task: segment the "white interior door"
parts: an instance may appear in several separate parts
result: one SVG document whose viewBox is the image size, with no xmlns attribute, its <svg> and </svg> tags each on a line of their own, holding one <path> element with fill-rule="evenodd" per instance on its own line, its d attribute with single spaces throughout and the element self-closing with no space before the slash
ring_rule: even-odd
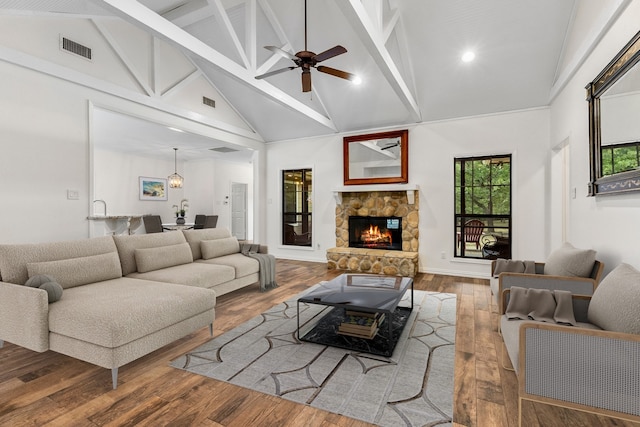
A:
<svg viewBox="0 0 640 427">
<path fill-rule="evenodd" d="M 246 240 L 247 236 L 247 193 L 248 187 L 246 183 L 231 183 L 231 231 L 233 236 L 234 236 L 239 240 Z"/>
</svg>

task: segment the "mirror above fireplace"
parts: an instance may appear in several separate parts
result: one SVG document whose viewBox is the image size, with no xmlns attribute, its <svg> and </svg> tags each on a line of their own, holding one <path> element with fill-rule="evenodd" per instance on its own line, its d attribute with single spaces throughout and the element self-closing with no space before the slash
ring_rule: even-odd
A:
<svg viewBox="0 0 640 427">
<path fill-rule="evenodd" d="M 346 137 L 343 139 L 344 185 L 408 183 L 408 130 L 400 130 Z"/>
</svg>

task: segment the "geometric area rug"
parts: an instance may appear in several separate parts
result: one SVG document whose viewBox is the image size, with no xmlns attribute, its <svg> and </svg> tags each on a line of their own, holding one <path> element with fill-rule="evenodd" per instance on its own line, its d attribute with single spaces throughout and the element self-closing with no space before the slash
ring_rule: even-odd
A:
<svg viewBox="0 0 640 427">
<path fill-rule="evenodd" d="M 219 336 L 171 362 L 171 366 L 208 377 L 382 426 L 443 426 L 452 424 L 455 340 L 456 294 L 414 291 L 414 308 L 390 358 L 297 340 L 297 299 L 301 294 L 272 308 L 266 312 Z M 329 307 L 311 304 L 300 304 L 301 336 Z M 408 291 L 400 305 L 410 304 Z"/>
</svg>

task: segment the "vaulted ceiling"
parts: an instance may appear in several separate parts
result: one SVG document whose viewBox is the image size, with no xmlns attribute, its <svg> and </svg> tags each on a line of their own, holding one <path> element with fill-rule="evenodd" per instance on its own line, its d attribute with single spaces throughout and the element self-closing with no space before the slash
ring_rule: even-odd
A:
<svg viewBox="0 0 640 427">
<path fill-rule="evenodd" d="M 250 126 L 266 142 L 308 137 L 340 132 L 352 132 L 545 106 L 571 76 L 588 46 L 593 45 L 607 25 L 630 0 L 404 0 L 309 0 L 307 7 L 308 50 L 318 53 L 337 45 L 343 46 L 348 51 L 319 64 L 357 74 L 363 81 L 359 84 L 311 69 L 312 92 L 302 92 L 300 68 L 261 79 L 254 78 L 264 73 L 295 65 L 291 60 L 263 46 L 276 46 L 292 55 L 304 49 L 304 0 L 0 0 L 0 8 L 32 13 L 89 16 L 115 15 L 168 41 L 185 53 Z M 575 22 L 592 29 L 582 41 L 570 37 Z M 467 51 L 475 52 L 475 60 L 463 63 L 461 56 Z"/>
</svg>

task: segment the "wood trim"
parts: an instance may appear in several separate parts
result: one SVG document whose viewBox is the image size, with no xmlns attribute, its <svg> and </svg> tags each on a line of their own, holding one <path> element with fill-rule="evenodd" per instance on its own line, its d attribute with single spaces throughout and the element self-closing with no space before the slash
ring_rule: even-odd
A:
<svg viewBox="0 0 640 427">
<path fill-rule="evenodd" d="M 408 129 L 392 131 L 344 137 L 343 140 L 343 177 L 344 185 L 358 185 L 385 184 L 408 183 L 408 148 L 409 144 L 408 133 Z M 401 171 L 400 176 L 394 177 L 370 178 L 349 178 L 349 144 L 353 142 L 360 142 L 375 139 L 395 138 L 400 137 L 401 157 Z"/>
</svg>

